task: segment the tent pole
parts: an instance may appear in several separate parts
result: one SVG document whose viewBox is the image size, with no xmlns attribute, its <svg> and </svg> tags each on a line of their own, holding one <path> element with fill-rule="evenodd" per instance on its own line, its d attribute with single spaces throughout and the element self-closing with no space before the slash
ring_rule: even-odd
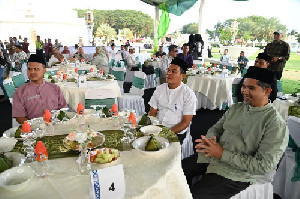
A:
<svg viewBox="0 0 300 199">
<path fill-rule="evenodd" d="M 157 41 L 157 45 L 153 44 L 155 45 L 153 46 L 157 48 L 158 46 L 159 40 L 158 42 L 158 33 L 159 17 L 159 6 L 157 5 L 155 5 L 155 12 L 154 27 L 154 38 L 156 38 L 157 40 L 154 39 L 154 43 L 155 42 Z M 158 49 L 154 49 L 154 51 L 155 53 Z"/>
<path fill-rule="evenodd" d="M 207 0 L 201 0 L 200 6 L 199 8 L 199 12 L 198 29 L 198 33 L 200 33 L 204 42 L 204 47 L 202 51 L 202 56 L 203 58 L 207 58 L 208 56 L 207 46 L 208 44 L 208 39 L 206 35 L 206 31 L 205 18 L 205 11 L 206 13 L 205 6 L 205 1 Z"/>
</svg>

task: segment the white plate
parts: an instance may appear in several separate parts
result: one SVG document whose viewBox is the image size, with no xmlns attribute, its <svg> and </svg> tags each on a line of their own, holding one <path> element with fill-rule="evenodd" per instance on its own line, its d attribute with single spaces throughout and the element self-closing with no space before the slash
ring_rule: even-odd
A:
<svg viewBox="0 0 300 199">
<path fill-rule="evenodd" d="M 154 135 L 158 135 L 159 133 L 162 129 L 163 128 L 153 125 L 147 125 L 149 126 L 145 126 L 139 129 L 145 134 L 143 135 L 148 135 L 152 134 Z"/>
<path fill-rule="evenodd" d="M 144 136 L 135 140 L 132 144 L 133 148 L 134 148 L 146 154 L 155 154 L 161 151 L 169 146 L 169 142 L 168 140 L 164 138 L 159 136 L 155 136 L 155 137 L 158 141 L 160 145 L 159 149 L 161 150 L 157 151 L 145 151 L 145 147 L 150 137 L 151 136 Z"/>
<path fill-rule="evenodd" d="M 14 167 L 5 171 L 4 172 L 0 174 L 0 187 L 2 187 L 8 190 L 13 191 L 18 191 L 26 187 L 26 186 L 34 176 L 34 172 L 33 169 L 28 166 L 22 166 L 18 167 Z"/>
</svg>

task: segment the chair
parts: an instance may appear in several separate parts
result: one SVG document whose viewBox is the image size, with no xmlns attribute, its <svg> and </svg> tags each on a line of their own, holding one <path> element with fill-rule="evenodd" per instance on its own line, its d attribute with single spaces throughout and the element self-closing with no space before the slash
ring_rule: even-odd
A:
<svg viewBox="0 0 300 199">
<path fill-rule="evenodd" d="M 191 137 L 190 133 L 190 129 L 191 123 L 187 129 L 186 137 L 183 141 L 182 146 L 181 158 L 183 161 L 183 159 L 188 157 L 194 154 L 193 145 L 192 137 Z"/>
<path fill-rule="evenodd" d="M 160 83 L 160 79 L 159 81 L 160 75 L 160 68 L 156 68 L 154 69 L 156 84 L 159 85 Z"/>
<path fill-rule="evenodd" d="M 299 161 L 300 163 L 299 156 L 300 136 L 299 132 L 300 122 L 300 118 L 293 116 L 289 116 L 287 124 L 289 130 L 290 136 L 289 144 L 285 152 L 285 154 L 281 161 L 276 174 L 274 177 L 273 185 L 274 187 L 274 193 L 278 194 L 281 197 L 285 199 L 296 199 L 300 198 L 300 192 Z"/>
<path fill-rule="evenodd" d="M 137 116 L 143 115 L 145 113 L 145 109 L 144 100 L 142 97 L 144 94 L 145 83 L 146 75 L 141 71 L 132 71 L 130 72 L 134 72 L 134 74 L 132 86 L 129 92 L 130 93 L 124 93 L 119 99 L 118 97 L 119 110 L 127 109 L 134 110 L 135 110 Z"/>
<path fill-rule="evenodd" d="M 283 93 L 282 84 L 280 80 L 277 80 L 277 97 L 279 97 L 283 95 Z"/>
<path fill-rule="evenodd" d="M 123 90 L 123 85 L 125 77 L 125 68 L 121 67 L 113 67 L 112 70 L 111 74 L 114 75 L 115 79 L 116 78 L 121 89 L 122 92 Z"/>
<path fill-rule="evenodd" d="M 116 97 L 115 92 L 111 89 L 96 88 L 94 89 L 89 89 L 85 94 L 85 109 L 92 109 L 91 105 L 105 105 L 108 109 L 112 109 L 111 108 L 114 103 L 116 103 Z"/>
<path fill-rule="evenodd" d="M 232 84 L 232 95 L 233 103 L 237 103 L 237 92 L 238 86 L 242 78 L 235 78 Z"/>
<path fill-rule="evenodd" d="M 12 77 L 13 85 L 14 83 L 15 88 L 17 88 L 23 85 L 24 83 L 25 85 L 25 79 L 22 73 L 20 72 L 13 72 Z"/>
<path fill-rule="evenodd" d="M 10 79 L 5 79 L 3 82 L 3 84 L 4 90 L 8 98 L 12 99 L 13 98 L 13 94 L 14 94 L 16 88 L 15 87 L 13 83 Z"/>
</svg>

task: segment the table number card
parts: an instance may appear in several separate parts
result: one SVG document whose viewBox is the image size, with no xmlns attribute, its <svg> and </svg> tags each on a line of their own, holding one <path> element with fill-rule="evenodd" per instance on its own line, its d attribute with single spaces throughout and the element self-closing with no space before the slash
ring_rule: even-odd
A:
<svg viewBox="0 0 300 199">
<path fill-rule="evenodd" d="M 94 170 L 90 172 L 91 176 L 91 180 L 90 197 L 92 199 L 120 199 L 124 198 L 125 194 L 125 180 L 124 175 L 123 164 L 120 164 L 115 166 L 109 167 L 102 169 Z"/>
<path fill-rule="evenodd" d="M 87 81 L 86 76 L 78 76 L 78 87 L 87 87 Z"/>
</svg>

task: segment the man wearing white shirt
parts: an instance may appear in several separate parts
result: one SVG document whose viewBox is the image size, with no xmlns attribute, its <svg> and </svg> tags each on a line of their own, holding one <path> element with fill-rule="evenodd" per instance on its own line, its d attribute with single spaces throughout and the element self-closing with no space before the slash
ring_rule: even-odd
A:
<svg viewBox="0 0 300 199">
<path fill-rule="evenodd" d="M 136 61 L 135 49 L 134 47 L 130 47 L 129 50 L 129 54 L 126 59 L 127 61 L 127 68 L 131 71 L 137 71 L 139 70 L 138 65 L 139 61 L 137 59 Z"/>
<path fill-rule="evenodd" d="M 186 62 L 179 58 L 175 57 L 172 61 L 169 67 L 167 72 L 166 83 L 163 84 L 157 87 L 151 99 L 150 100 L 149 105 L 151 106 L 149 115 L 152 116 L 157 117 L 161 123 L 171 129 L 177 135 L 181 145 L 186 135 L 186 132 L 194 115 L 196 115 L 196 97 L 193 91 L 181 81 L 185 78 L 188 66 Z"/>
<path fill-rule="evenodd" d="M 220 60 L 222 63 L 223 64 L 229 64 L 231 58 L 229 54 L 228 56 L 228 49 L 226 49 L 225 48 L 224 53 L 221 57 Z"/>
<path fill-rule="evenodd" d="M 177 47 L 176 45 L 170 45 L 168 49 L 169 49 L 169 51 L 168 55 L 166 55 L 162 56 L 161 60 L 160 61 L 160 81 L 161 85 L 162 83 L 166 83 L 166 76 L 167 70 L 170 64 L 174 58 L 175 57 L 176 57 L 178 52 Z"/>
<path fill-rule="evenodd" d="M 123 60 L 127 60 L 126 59 L 129 54 L 128 50 L 128 46 L 126 44 L 124 47 L 123 56 Z"/>
<path fill-rule="evenodd" d="M 110 58 L 114 60 L 115 60 L 116 56 L 116 54 L 119 52 L 115 49 L 115 45 L 113 42 L 111 45 L 111 50 L 109 50 Z"/>
</svg>

